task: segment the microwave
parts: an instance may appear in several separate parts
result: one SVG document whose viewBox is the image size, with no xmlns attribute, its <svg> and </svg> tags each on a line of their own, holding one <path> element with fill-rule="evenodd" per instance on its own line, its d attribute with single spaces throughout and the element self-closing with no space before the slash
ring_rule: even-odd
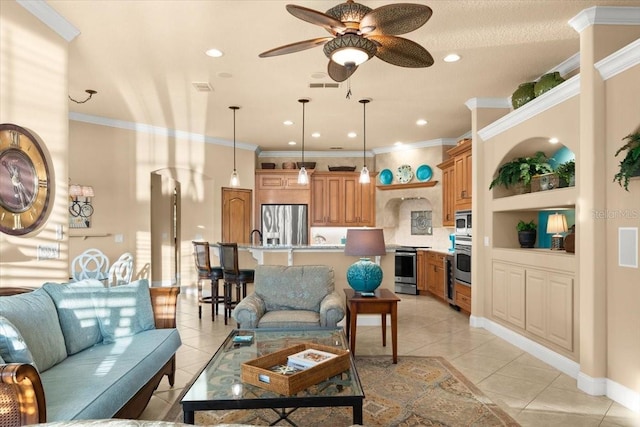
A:
<svg viewBox="0 0 640 427">
<path fill-rule="evenodd" d="M 455 234 L 459 236 L 472 236 L 472 215 L 471 210 L 463 210 L 461 211 L 456 211 L 455 216 Z"/>
</svg>

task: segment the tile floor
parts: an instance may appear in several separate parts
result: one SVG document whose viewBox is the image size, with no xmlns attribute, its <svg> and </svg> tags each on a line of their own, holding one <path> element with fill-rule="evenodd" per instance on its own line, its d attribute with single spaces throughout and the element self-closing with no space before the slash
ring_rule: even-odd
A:
<svg viewBox="0 0 640 427">
<path fill-rule="evenodd" d="M 575 380 L 485 330 L 469 327 L 467 316 L 428 296 L 400 295 L 398 323 L 399 356 L 406 355 L 426 356 L 433 355 L 443 356 L 523 426 L 640 426 L 640 416 L 605 397 L 590 396 L 577 389 Z M 164 378 L 140 419 L 161 420 L 184 387 L 209 359 L 235 325 L 235 321 L 224 326 L 222 313 L 211 322 L 211 306 L 203 305 L 203 318 L 199 320 L 197 304 L 193 289 L 184 288 L 179 297 L 177 321 L 183 344 L 177 354 L 176 385 L 171 389 Z M 356 354 L 391 355 L 391 345 L 382 348 L 380 326 L 358 326 Z"/>
</svg>

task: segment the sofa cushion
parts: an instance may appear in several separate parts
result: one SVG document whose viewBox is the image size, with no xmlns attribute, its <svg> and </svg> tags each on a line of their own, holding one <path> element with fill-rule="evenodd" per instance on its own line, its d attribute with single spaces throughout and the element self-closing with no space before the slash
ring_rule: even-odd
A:
<svg viewBox="0 0 640 427">
<path fill-rule="evenodd" d="M 283 311 L 270 311 L 260 318 L 258 325 L 259 328 L 300 328 L 304 329 L 320 327 L 320 317 L 318 312 L 302 310 L 285 310 Z"/>
<path fill-rule="evenodd" d="M 323 298 L 328 294 L 334 291 L 334 272 L 330 267 L 321 265 L 294 266 L 258 265 L 255 271 L 255 293 L 264 300 L 267 311 L 286 310 L 305 310 L 318 312 Z"/>
<path fill-rule="evenodd" d="M 44 284 L 43 288 L 51 297 L 56 307 L 68 354 L 71 355 L 96 344 L 103 340 L 98 322 L 92 294 L 98 291 L 104 291 L 105 287 L 98 279 L 87 279 L 81 281 L 64 284 L 48 283 Z"/>
<path fill-rule="evenodd" d="M 143 331 L 155 329 L 155 323 L 148 282 L 145 278 L 129 284 L 108 288 L 101 292 L 97 292 L 93 294 L 100 330 L 105 344 L 112 343 L 118 338 L 131 336 Z"/>
<path fill-rule="evenodd" d="M 60 421 L 74 419 L 104 419 L 113 417 L 123 405 L 169 361 L 181 344 L 179 333 L 176 329 L 155 329 L 142 332 L 130 337 L 118 338 L 114 343 L 94 346 L 69 357 L 65 360 L 41 375 L 42 382 L 46 397 L 47 411 L 47 421 Z"/>
<path fill-rule="evenodd" d="M 0 363 L 24 363 L 33 364 L 34 362 L 33 357 L 26 344 L 22 336 L 18 330 L 8 319 L 3 316 L 0 316 Z"/>
<path fill-rule="evenodd" d="M 19 330 L 33 357 L 37 369 L 41 372 L 45 371 L 63 360 L 68 356 L 56 309 L 52 299 L 44 289 L 40 288 L 32 292 L 9 296 L 0 298 L 0 312 Z"/>
</svg>

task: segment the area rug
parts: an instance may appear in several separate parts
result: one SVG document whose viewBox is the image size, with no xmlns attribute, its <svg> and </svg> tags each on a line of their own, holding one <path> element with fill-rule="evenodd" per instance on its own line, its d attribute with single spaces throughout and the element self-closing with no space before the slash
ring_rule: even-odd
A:
<svg viewBox="0 0 640 427">
<path fill-rule="evenodd" d="M 356 357 L 356 366 L 365 394 L 363 408 L 364 426 L 472 426 L 476 427 L 495 426 L 519 426 L 517 422 L 495 404 L 448 362 L 443 357 L 422 357 L 400 356 L 397 364 L 391 364 L 391 357 Z M 270 425 L 279 417 L 270 409 L 252 410 L 206 411 L 195 413 L 196 425 L 235 424 Z M 307 427 L 330 426 L 335 427 L 352 425 L 352 413 L 350 407 L 336 408 L 299 408 L 288 418 L 298 425 Z M 182 422 L 182 412 L 179 401 L 167 413 L 165 420 Z M 275 425 L 291 425 L 284 420 Z"/>
</svg>

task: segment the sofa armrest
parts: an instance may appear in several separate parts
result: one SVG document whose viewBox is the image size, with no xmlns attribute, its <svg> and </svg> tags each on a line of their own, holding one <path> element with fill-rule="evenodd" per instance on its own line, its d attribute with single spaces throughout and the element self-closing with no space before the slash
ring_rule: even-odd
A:
<svg viewBox="0 0 640 427">
<path fill-rule="evenodd" d="M 154 316 L 155 325 L 157 329 L 172 328 L 176 328 L 176 313 L 177 297 L 181 288 L 177 287 L 150 287 L 151 300 Z"/>
<path fill-rule="evenodd" d="M 232 315 L 241 329 L 252 329 L 256 328 L 260 319 L 266 312 L 265 302 L 258 296 L 254 292 L 239 302 L 234 309 Z"/>
<path fill-rule="evenodd" d="M 338 292 L 334 291 L 326 296 L 320 303 L 320 327 L 336 327 L 338 322 L 339 322 L 345 317 L 345 311 L 343 303 L 343 299 Z"/>
<path fill-rule="evenodd" d="M 0 425 L 16 426 L 41 423 L 46 422 L 46 415 L 45 396 L 40 377 L 36 369 L 31 364 L 24 364 L 13 363 L 9 364 L 0 364 Z"/>
</svg>

